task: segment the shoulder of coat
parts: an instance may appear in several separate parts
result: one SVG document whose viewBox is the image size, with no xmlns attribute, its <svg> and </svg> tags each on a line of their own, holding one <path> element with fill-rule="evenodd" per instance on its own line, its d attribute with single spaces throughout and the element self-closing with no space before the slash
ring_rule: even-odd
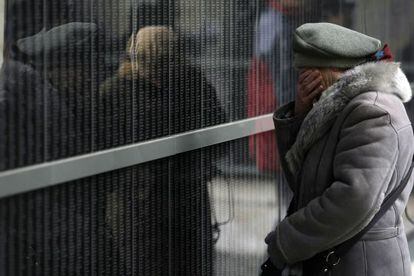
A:
<svg viewBox="0 0 414 276">
<path fill-rule="evenodd" d="M 345 109 L 346 109 L 345 113 L 349 114 L 356 111 L 356 109 L 360 110 L 360 114 L 366 113 L 369 109 L 372 111 L 377 110 L 379 114 L 388 115 L 390 124 L 397 132 L 401 129 L 411 125 L 410 121 L 403 103 L 399 97 L 393 94 L 386 93 L 382 93 L 377 91 L 371 91 L 359 95 L 352 99 Z"/>
</svg>

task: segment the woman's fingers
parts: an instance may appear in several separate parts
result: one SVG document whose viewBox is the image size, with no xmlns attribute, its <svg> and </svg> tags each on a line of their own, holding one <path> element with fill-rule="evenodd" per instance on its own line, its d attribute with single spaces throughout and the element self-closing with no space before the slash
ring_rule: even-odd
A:
<svg viewBox="0 0 414 276">
<path fill-rule="evenodd" d="M 323 87 L 322 76 L 319 70 L 306 70 L 301 72 L 299 79 L 297 89 L 298 87 L 298 92 L 296 96 L 295 107 L 295 114 L 304 114 L 308 112 L 312 107 L 314 99 L 318 98 L 324 89 Z"/>
<path fill-rule="evenodd" d="M 304 98 L 306 98 L 309 94 L 313 92 L 313 91 L 318 85 L 322 85 L 322 77 L 318 77 L 311 82 L 307 84 L 302 83 L 300 84 L 299 85 L 299 95 Z"/>
<path fill-rule="evenodd" d="M 317 86 L 322 84 L 322 77 L 317 77 L 317 78 L 313 80 L 313 81 L 306 85 L 305 84 L 305 88 L 307 92 L 305 95 L 306 96 L 312 92 Z"/>
<path fill-rule="evenodd" d="M 319 99 L 319 98 L 321 94 L 324 90 L 324 88 L 322 84 L 318 84 L 320 85 L 314 89 L 306 98 L 307 101 L 311 101 L 312 103 L 315 99 Z"/>
<path fill-rule="evenodd" d="M 321 77 L 321 73 L 318 71 L 314 71 L 306 77 L 302 82 L 305 86 L 306 85 L 310 83 L 315 79 L 319 77 Z"/>
<path fill-rule="evenodd" d="M 303 82 L 305 78 L 309 76 L 313 71 L 309 69 L 301 71 L 299 77 L 298 82 L 301 83 Z"/>
</svg>

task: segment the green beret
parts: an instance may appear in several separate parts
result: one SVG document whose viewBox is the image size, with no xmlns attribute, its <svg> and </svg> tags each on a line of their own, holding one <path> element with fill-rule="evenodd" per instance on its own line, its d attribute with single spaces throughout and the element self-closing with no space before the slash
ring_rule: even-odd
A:
<svg viewBox="0 0 414 276">
<path fill-rule="evenodd" d="M 351 68 L 367 61 L 367 57 L 380 50 L 382 44 L 380 40 L 335 24 L 329 23 L 308 23 L 298 27 L 295 31 L 293 40 L 294 64 L 295 68 L 306 67 L 326 67 Z"/>
</svg>

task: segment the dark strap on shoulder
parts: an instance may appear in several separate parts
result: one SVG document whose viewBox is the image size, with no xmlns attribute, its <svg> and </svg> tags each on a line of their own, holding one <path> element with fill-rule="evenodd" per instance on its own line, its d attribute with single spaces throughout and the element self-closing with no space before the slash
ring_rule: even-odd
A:
<svg viewBox="0 0 414 276">
<path fill-rule="evenodd" d="M 333 250 L 336 256 L 341 257 L 345 255 L 354 245 L 358 241 L 362 238 L 364 234 L 370 230 L 375 224 L 395 202 L 407 185 L 411 177 L 412 172 L 414 167 L 414 159 L 411 164 L 410 168 L 407 174 L 400 184 L 385 198 L 381 206 L 379 211 L 378 211 L 370 222 L 366 227 L 353 237 L 339 245 L 329 252 L 330 254 Z"/>
</svg>

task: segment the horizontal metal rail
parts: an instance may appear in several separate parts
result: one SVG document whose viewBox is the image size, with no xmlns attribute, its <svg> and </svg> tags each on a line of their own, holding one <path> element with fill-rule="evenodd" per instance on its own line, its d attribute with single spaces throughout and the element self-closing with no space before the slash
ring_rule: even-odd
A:
<svg viewBox="0 0 414 276">
<path fill-rule="evenodd" d="M 40 164 L 6 171 L 0 173 L 0 197 L 4 197 L 43 188 L 115 170 L 136 165 L 190 151 L 203 148 L 272 130 L 274 128 L 272 120 L 272 114 L 267 114 L 262 116 L 219 125 L 166 137 L 110 149 L 55 161 Z"/>
</svg>

